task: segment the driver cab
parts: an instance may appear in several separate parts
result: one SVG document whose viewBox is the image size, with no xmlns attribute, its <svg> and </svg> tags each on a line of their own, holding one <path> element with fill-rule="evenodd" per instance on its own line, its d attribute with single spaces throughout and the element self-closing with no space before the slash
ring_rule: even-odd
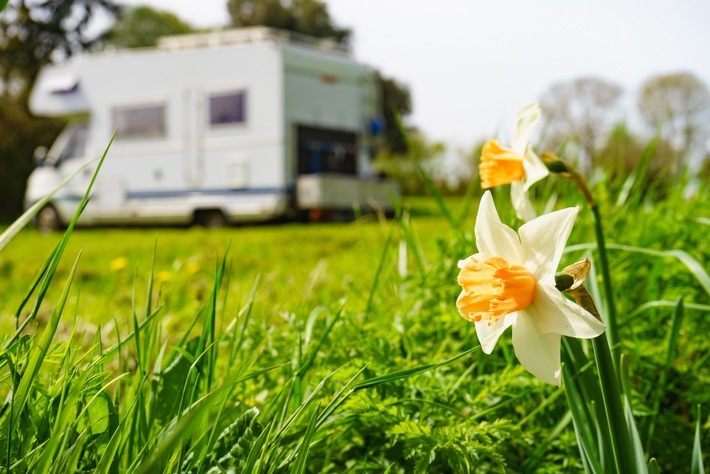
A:
<svg viewBox="0 0 710 474">
<path fill-rule="evenodd" d="M 55 141 L 51 148 L 47 151 L 46 147 L 38 147 L 35 151 L 35 161 L 38 166 L 47 166 L 57 168 L 64 162 L 76 158 L 84 158 L 86 155 L 86 149 L 88 134 L 88 124 L 85 122 L 76 122 L 67 126 L 61 133 Z"/>
<path fill-rule="evenodd" d="M 45 147 L 38 147 L 35 151 L 34 157 L 37 165 L 29 177 L 25 198 L 25 209 L 29 207 L 52 191 L 66 178 L 71 175 L 88 161 L 89 155 L 87 151 L 89 136 L 89 125 L 87 121 L 77 121 L 71 123 L 62 131 L 48 151 Z M 52 200 L 36 215 L 36 222 L 40 230 L 58 230 L 69 222 L 88 185 L 91 175 L 83 172 L 73 178 L 68 184 L 57 191 Z M 86 213 L 82 217 L 83 221 L 90 220 L 92 211 L 88 208 Z"/>
</svg>

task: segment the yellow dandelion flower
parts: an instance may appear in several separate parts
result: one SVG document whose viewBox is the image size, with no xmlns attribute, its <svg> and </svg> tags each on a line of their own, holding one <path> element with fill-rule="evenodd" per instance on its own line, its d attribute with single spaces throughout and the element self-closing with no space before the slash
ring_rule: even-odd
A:
<svg viewBox="0 0 710 474">
<path fill-rule="evenodd" d="M 156 280 L 160 282 L 167 282 L 171 280 L 172 278 L 172 274 L 168 271 L 159 271 L 155 276 Z"/>
<path fill-rule="evenodd" d="M 128 259 L 124 257 L 120 257 L 113 259 L 110 263 L 110 267 L 112 271 L 117 272 L 121 270 L 122 270 L 128 266 Z"/>
<path fill-rule="evenodd" d="M 188 273 L 193 274 L 198 273 L 196 272 L 200 271 L 201 267 L 200 263 L 197 261 L 189 261 L 187 265 L 187 269 Z"/>
</svg>

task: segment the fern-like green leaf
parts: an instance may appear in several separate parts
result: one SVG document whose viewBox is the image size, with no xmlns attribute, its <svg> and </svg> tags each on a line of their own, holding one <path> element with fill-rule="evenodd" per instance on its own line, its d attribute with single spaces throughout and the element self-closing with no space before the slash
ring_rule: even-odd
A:
<svg viewBox="0 0 710 474">
<path fill-rule="evenodd" d="M 262 432 L 262 426 L 255 420 L 259 414 L 258 408 L 251 408 L 221 432 L 210 452 L 205 456 L 202 467 L 202 472 L 209 474 L 217 474 L 225 472 L 232 473 L 242 472 L 246 459 L 254 442 Z M 193 474 L 198 472 L 198 466 L 190 466 L 194 458 L 192 454 L 185 459 L 181 474 Z"/>
</svg>

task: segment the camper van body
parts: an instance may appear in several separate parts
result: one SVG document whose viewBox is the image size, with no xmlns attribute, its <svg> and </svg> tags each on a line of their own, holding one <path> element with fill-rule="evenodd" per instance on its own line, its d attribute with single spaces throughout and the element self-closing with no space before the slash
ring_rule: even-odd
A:
<svg viewBox="0 0 710 474">
<path fill-rule="evenodd" d="M 25 205 L 36 202 L 81 166 L 85 168 L 55 195 L 40 217 L 40 224 L 66 223 L 71 219 L 93 175 L 97 160 L 115 134 L 89 203 L 79 222 L 83 224 L 160 223 L 187 224 L 196 220 L 207 225 L 270 219 L 296 211 L 353 209 L 353 205 L 380 207 L 387 210 L 398 193 L 395 185 L 372 177 L 370 156 L 373 134 L 378 126 L 379 97 L 373 72 L 337 48 L 294 40 L 285 32 L 261 28 L 163 38 L 157 48 L 105 52 L 74 58 L 63 64 L 45 66 L 41 71 L 30 96 L 30 110 L 37 115 L 73 118 L 48 151 L 40 154 L 40 164 L 29 177 Z"/>
</svg>

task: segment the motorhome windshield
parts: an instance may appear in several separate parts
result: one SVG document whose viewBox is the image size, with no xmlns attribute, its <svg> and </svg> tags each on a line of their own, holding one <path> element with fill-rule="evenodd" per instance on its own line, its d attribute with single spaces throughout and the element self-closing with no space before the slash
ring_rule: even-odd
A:
<svg viewBox="0 0 710 474">
<path fill-rule="evenodd" d="M 76 123 L 66 128 L 58 138 L 48 155 L 47 162 L 48 165 L 55 166 L 64 161 L 74 158 L 80 158 L 84 156 L 86 152 L 86 146 L 88 131 L 88 125 L 85 123 Z"/>
</svg>

